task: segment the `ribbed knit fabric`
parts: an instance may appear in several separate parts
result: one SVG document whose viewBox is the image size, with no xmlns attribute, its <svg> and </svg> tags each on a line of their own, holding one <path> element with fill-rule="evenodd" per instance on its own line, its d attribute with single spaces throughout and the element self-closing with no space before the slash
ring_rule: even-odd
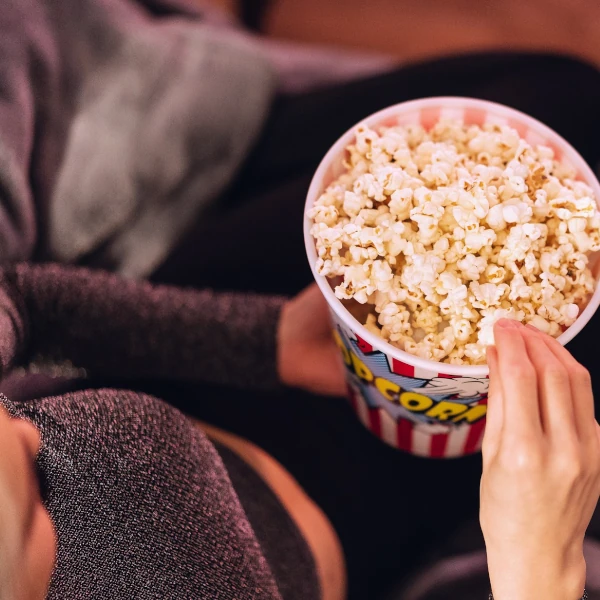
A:
<svg viewBox="0 0 600 600">
<path fill-rule="evenodd" d="M 82 268 L 23 264 L 0 272 L 0 361 L 4 370 L 16 366 L 27 366 L 33 361 L 43 366 L 64 363 L 88 370 L 94 374 L 130 378 L 143 377 L 221 383 L 243 388 L 273 389 L 279 386 L 276 369 L 276 329 L 284 297 L 218 293 L 152 285 Z"/>
<path fill-rule="evenodd" d="M 299 532 L 267 486 L 233 454 L 224 450 L 238 488 L 234 486 L 222 458 L 211 442 L 182 413 L 147 395 L 113 390 L 93 390 L 25 403 L 12 403 L 2 396 L 0 402 L 14 416 L 30 419 L 42 433 L 42 448 L 37 462 L 43 498 L 57 529 L 58 553 L 48 600 L 198 600 L 317 600 L 320 595 L 313 558 Z M 257 523 L 256 532 L 248 515 Z"/>
<path fill-rule="evenodd" d="M 42 433 L 39 472 L 43 496 L 58 532 L 58 555 L 49 600 L 195 600 L 317 600 L 320 596 L 315 564 L 303 537 L 267 485 L 237 456 L 221 447 L 226 465 L 214 445 L 180 412 L 160 401 L 138 393 L 110 390 L 89 390 L 23 403 L 0 400 L 13 416 L 28 418 Z M 64 361 L 97 374 L 125 377 L 155 377 L 225 383 L 242 387 L 274 388 L 278 385 L 275 356 L 276 330 L 283 298 L 227 294 L 151 286 L 99 272 L 48 265 L 40 266 L 20 265 L 0 273 L 0 362 L 3 374 L 13 367 L 30 367 L 33 359 L 44 365 Z"/>
<path fill-rule="evenodd" d="M 205 20 L 195 0 L 7 0 L 0 11 L 0 99 L 0 264 L 35 258 L 73 263 L 94 257 L 94 263 L 132 277 L 148 276 L 166 257 L 186 231 L 228 188 L 259 136 L 277 86 L 277 77 L 258 40 L 243 32 Z"/>
</svg>

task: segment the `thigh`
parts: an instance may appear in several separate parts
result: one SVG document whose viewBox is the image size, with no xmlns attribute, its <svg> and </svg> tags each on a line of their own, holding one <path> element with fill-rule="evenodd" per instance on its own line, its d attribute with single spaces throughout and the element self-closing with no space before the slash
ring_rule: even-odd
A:
<svg viewBox="0 0 600 600">
<path fill-rule="evenodd" d="M 300 486 L 287 470 L 269 454 L 245 439 L 203 422 L 194 420 L 195 425 L 205 432 L 210 439 L 223 445 L 239 456 L 267 485 L 271 489 L 300 531 L 312 553 L 320 580 L 321 600 L 344 600 L 346 596 L 346 575 L 343 554 L 340 542 L 330 522 L 322 511 Z M 280 560 L 285 557 L 278 556 L 275 560 Z M 251 521 L 253 516 L 248 515 Z"/>
<path fill-rule="evenodd" d="M 597 164 L 600 153 L 596 140 L 600 130 L 600 114 L 597 107 L 600 97 L 600 72 L 594 67 L 570 58 L 550 55 L 507 53 L 485 53 L 439 59 L 402 67 L 390 73 L 301 95 L 280 98 L 276 103 L 259 144 L 249 160 L 234 190 L 243 196 L 246 190 L 260 189 L 286 179 L 292 173 L 312 171 L 335 140 L 345 131 L 367 115 L 396 103 L 429 96 L 469 96 L 502 103 L 532 115 L 555 129 L 575 146 L 590 163 Z"/>
<path fill-rule="evenodd" d="M 310 283 L 312 277 L 304 249 L 302 224 L 304 209 L 304 200 L 310 181 L 310 175 L 300 175 L 278 185 L 274 189 L 258 192 L 246 201 L 226 213 L 199 220 L 166 261 L 151 277 L 154 282 L 203 288 L 208 287 L 220 290 L 253 291 L 261 293 L 293 295 Z"/>
<path fill-rule="evenodd" d="M 595 68 L 568 58 L 540 55 L 484 54 L 445 59 L 404 67 L 385 75 L 296 96 L 281 97 L 276 101 L 261 139 L 225 198 L 220 213 L 200 218 L 153 277 L 155 281 L 186 285 L 290 294 L 297 292 L 312 280 L 305 256 L 302 232 L 303 206 L 312 175 L 323 155 L 340 135 L 363 117 L 390 104 L 425 96 L 446 95 L 472 96 L 500 102 L 524 111 L 545 122 L 569 140 L 595 168 L 600 157 L 600 75 Z"/>
</svg>

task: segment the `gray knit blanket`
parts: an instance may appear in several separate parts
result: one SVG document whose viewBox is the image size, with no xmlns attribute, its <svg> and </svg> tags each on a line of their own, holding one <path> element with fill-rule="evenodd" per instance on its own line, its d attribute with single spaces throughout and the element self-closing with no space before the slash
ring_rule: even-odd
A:
<svg viewBox="0 0 600 600">
<path fill-rule="evenodd" d="M 192 0 L 5 0 L 0 11 L 0 242 L 0 263 L 36 258 L 75 263 L 90 255 L 126 276 L 141 277 L 153 271 L 185 231 L 186 227 L 224 191 L 255 141 L 269 109 L 276 82 L 269 63 L 252 39 L 240 32 L 210 24 Z"/>
</svg>

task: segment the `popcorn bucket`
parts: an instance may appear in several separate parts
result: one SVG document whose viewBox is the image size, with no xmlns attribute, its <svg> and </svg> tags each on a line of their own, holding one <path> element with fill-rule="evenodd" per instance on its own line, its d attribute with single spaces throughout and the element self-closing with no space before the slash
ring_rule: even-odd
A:
<svg viewBox="0 0 600 600">
<path fill-rule="evenodd" d="M 327 186 L 344 172 L 345 149 L 353 141 L 355 126 L 341 137 L 326 154 L 315 174 L 307 196 L 304 226 L 305 242 L 309 261 L 316 280 L 329 305 L 334 328 L 333 334 L 346 366 L 348 393 L 352 405 L 362 423 L 383 441 L 394 447 L 418 456 L 436 458 L 453 458 L 475 453 L 481 448 L 487 408 L 488 366 L 458 366 L 423 359 L 398 349 L 369 331 L 353 316 L 336 296 L 328 280 L 316 272 L 317 255 L 314 241 L 310 233 L 311 222 L 306 213 Z M 488 122 L 511 126 L 532 145 L 546 145 L 553 149 L 557 159 L 575 169 L 578 178 L 591 186 L 598 201 L 600 197 L 600 184 L 585 161 L 569 143 L 542 123 L 516 110 L 490 102 L 466 98 L 439 97 L 406 102 L 375 113 L 358 124 L 372 127 L 417 124 L 429 128 L 441 118 L 449 118 L 471 124 L 483 125 Z M 600 303 L 600 287 L 597 286 L 588 304 L 576 321 L 558 339 L 563 345 L 571 340 L 591 318 Z"/>
</svg>

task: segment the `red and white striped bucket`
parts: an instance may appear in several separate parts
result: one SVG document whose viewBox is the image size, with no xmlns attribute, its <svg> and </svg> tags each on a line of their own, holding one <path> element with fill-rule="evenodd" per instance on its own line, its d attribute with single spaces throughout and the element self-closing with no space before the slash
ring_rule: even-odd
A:
<svg viewBox="0 0 600 600">
<path fill-rule="evenodd" d="M 435 458 L 447 458 L 458 457 L 478 451 L 482 442 L 487 404 L 488 379 L 486 375 L 479 377 L 456 376 L 439 370 L 441 364 L 432 362 L 437 368 L 433 370 L 403 361 L 371 344 L 351 330 L 332 312 L 332 318 L 335 325 L 334 337 L 340 349 L 347 368 L 348 394 L 353 407 L 363 424 L 382 440 L 394 447 L 416 455 Z"/>
<path fill-rule="evenodd" d="M 516 110 L 497 104 L 475 99 L 438 97 L 402 103 L 373 114 L 347 132 L 332 146 L 315 173 L 307 197 L 304 225 L 305 243 L 310 264 L 317 282 L 329 304 L 335 329 L 334 335 L 347 367 L 349 398 L 361 421 L 384 442 L 415 455 L 436 458 L 453 458 L 477 452 L 481 448 L 487 407 L 488 366 L 466 366 L 448 365 L 419 358 L 392 346 L 370 332 L 354 318 L 336 297 L 329 282 L 316 272 L 317 256 L 313 238 L 310 234 L 311 222 L 306 213 L 328 185 L 343 173 L 346 148 L 354 139 L 354 130 L 360 125 L 371 127 L 417 124 L 429 128 L 441 118 L 452 118 L 470 124 L 496 123 L 510 125 L 532 145 L 545 145 L 553 148 L 557 159 L 575 169 L 578 178 L 592 187 L 596 196 L 600 201 L 600 184 L 586 162 L 568 142 L 542 123 Z M 565 345 L 588 323 L 600 303 L 600 287 L 597 286 L 592 298 L 575 323 L 557 339 Z"/>
</svg>

